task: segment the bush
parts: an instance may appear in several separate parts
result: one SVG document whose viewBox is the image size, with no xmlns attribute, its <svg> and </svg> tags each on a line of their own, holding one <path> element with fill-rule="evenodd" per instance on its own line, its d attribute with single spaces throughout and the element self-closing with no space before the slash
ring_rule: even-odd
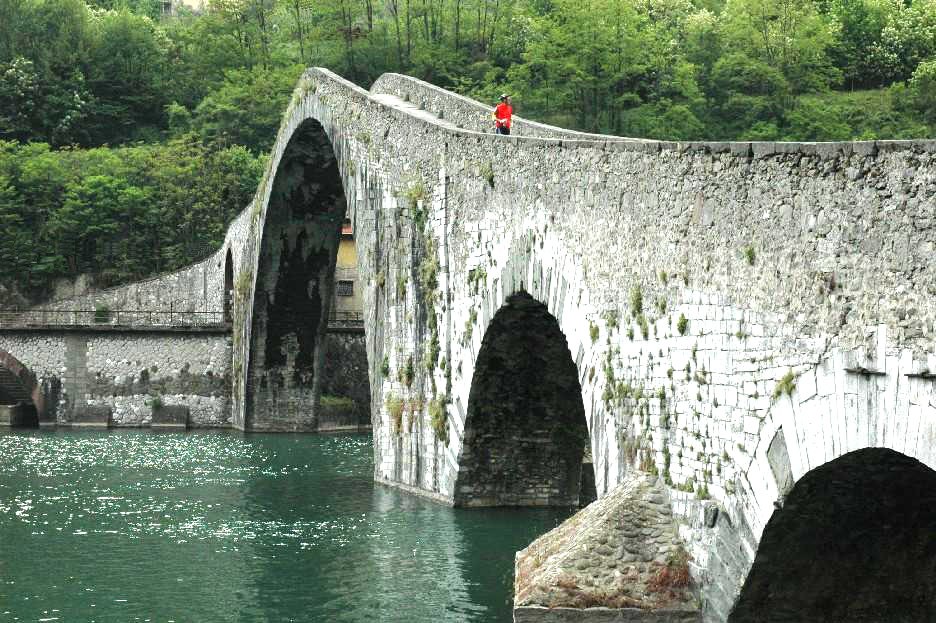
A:
<svg viewBox="0 0 936 623">
<path fill-rule="evenodd" d="M 99 324 L 108 323 L 111 321 L 111 312 L 110 308 L 106 305 L 98 305 L 95 310 L 94 315 L 94 322 Z"/>
</svg>

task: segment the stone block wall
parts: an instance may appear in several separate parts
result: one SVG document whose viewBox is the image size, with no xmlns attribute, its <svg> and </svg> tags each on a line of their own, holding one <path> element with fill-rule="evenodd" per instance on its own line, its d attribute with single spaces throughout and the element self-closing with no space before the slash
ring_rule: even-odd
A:
<svg viewBox="0 0 936 623">
<path fill-rule="evenodd" d="M 76 310 L 93 311 L 104 305 L 111 310 L 133 310 L 195 312 L 217 312 L 223 310 L 224 247 L 207 259 L 180 270 L 125 285 L 89 292 L 83 295 L 55 300 L 41 305 L 41 309 L 58 310 Z"/>
<path fill-rule="evenodd" d="M 363 426 L 370 426 L 371 408 L 370 400 L 371 396 L 370 383 L 368 376 L 368 365 L 364 332 L 360 330 L 331 328 L 326 336 L 324 346 L 326 352 L 324 365 L 321 394 L 348 398 L 354 402 L 354 415 L 357 419 L 357 423 Z"/>
<path fill-rule="evenodd" d="M 199 333 L 122 331 L 98 329 L 83 331 L 0 331 L 0 348 L 11 353 L 34 373 L 42 386 L 58 388 L 55 403 L 40 423 L 68 424 L 93 411 L 108 411 L 111 426 L 147 426 L 151 423 L 154 403 L 187 408 L 189 412 L 189 425 L 197 427 L 230 427 L 230 337 L 222 332 L 203 332 Z"/>
<path fill-rule="evenodd" d="M 375 430 L 376 478 L 450 502 L 456 489 L 475 363 L 489 322 L 511 294 L 525 290 L 549 309 L 567 339 L 580 382 L 600 496 L 638 466 L 664 476 L 693 556 L 694 573 L 704 579 L 707 618 L 722 621 L 740 586 L 779 491 L 776 474 L 786 483 L 835 457 L 867 445 L 885 445 L 935 467 L 933 393 L 927 373 L 932 367 L 936 280 L 928 259 L 936 241 L 930 228 L 936 184 L 934 142 L 876 142 L 848 144 L 681 143 L 625 140 L 579 140 L 560 133 L 551 138 L 495 137 L 457 127 L 483 129 L 485 123 L 459 98 L 399 77 L 387 76 L 374 87 L 374 99 L 322 70 L 307 73 L 306 84 L 284 128 L 297 125 L 305 115 L 319 119 L 342 153 L 342 173 L 362 252 Z M 767 460 L 768 448 L 782 429 L 789 467 L 778 469 Z M 418 271 L 435 261 L 435 293 L 428 296 Z M 430 406 L 444 398 L 445 426 L 434 426 Z"/>
</svg>

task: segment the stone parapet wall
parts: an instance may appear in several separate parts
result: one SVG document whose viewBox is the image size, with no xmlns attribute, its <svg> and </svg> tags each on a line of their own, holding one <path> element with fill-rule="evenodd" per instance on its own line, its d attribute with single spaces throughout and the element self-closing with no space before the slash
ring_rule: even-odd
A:
<svg viewBox="0 0 936 623">
<path fill-rule="evenodd" d="M 111 310 L 130 310 L 196 312 L 210 311 L 214 312 L 223 310 L 223 249 L 202 261 L 177 271 L 130 284 L 99 290 L 94 290 L 82 295 L 55 300 L 42 304 L 38 308 L 52 310 L 76 310 L 93 311 L 101 307 L 106 307 Z"/>
<path fill-rule="evenodd" d="M 100 331 L 77 332 L 73 331 L 0 331 L 0 348 L 12 353 L 36 375 L 40 385 L 56 388 L 55 402 L 42 422 L 67 424 L 89 410 L 109 409 L 111 426 L 149 426 L 154 406 L 162 405 L 186 407 L 189 412 L 189 425 L 197 427 L 230 427 L 230 337 L 223 333 L 181 334 L 177 332 L 155 333 Z"/>
<path fill-rule="evenodd" d="M 481 133 L 493 133 L 493 125 L 492 114 L 495 104 L 488 106 L 466 97 L 446 90 L 416 78 L 394 73 L 385 73 L 378 78 L 370 88 L 372 94 L 390 94 L 427 111 L 439 119 L 463 129 Z M 609 135 L 594 134 L 565 129 L 525 119 L 516 115 L 512 118 L 511 135 L 527 137 L 552 138 L 565 138 L 587 140 L 622 140 L 621 138 Z"/>
</svg>

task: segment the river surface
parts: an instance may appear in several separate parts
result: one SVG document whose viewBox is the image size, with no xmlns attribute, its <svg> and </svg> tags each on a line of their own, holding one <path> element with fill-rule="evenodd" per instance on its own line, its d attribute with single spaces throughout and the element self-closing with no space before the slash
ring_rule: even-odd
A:
<svg viewBox="0 0 936 623">
<path fill-rule="evenodd" d="M 124 622 L 129 621 L 177 622 L 394 621 L 509 621 L 513 553 L 569 516 L 567 511 L 519 509 L 457 510 L 374 484 L 371 436 L 247 435 L 225 432 L 155 433 L 147 431 L 35 432 L 0 433 L 0 621 Z"/>
</svg>

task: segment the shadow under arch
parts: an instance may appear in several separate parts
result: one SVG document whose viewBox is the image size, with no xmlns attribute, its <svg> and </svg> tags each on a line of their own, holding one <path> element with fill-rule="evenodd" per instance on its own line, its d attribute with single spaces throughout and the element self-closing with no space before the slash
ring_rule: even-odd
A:
<svg viewBox="0 0 936 623">
<path fill-rule="evenodd" d="M 224 274 L 223 307 L 223 322 L 228 323 L 233 323 L 233 298 L 234 300 L 233 259 L 231 250 L 229 246 L 225 255 Z"/>
<path fill-rule="evenodd" d="M 38 426 L 40 415 L 45 415 L 46 400 L 41 387 L 33 373 L 13 355 L 7 351 L 0 349 L 0 405 L 8 408 L 7 412 L 11 425 Z"/>
<path fill-rule="evenodd" d="M 775 511 L 764 530 L 755 559 L 736 604 L 728 619 L 731 623 L 764 622 L 919 622 L 936 620 L 936 472 L 920 462 L 890 449 L 868 448 L 848 453 L 805 474 L 787 495 L 782 508 Z"/>
<path fill-rule="evenodd" d="M 455 506 L 573 506 L 579 503 L 583 453 L 588 440 L 587 425 L 577 370 L 566 340 L 557 321 L 542 304 L 525 292 L 518 292 L 507 298 L 502 308 L 494 315 L 482 341 L 469 393 L 467 414 L 454 497 Z"/>
<path fill-rule="evenodd" d="M 309 118 L 295 130 L 284 151 L 273 180 L 260 247 L 252 314 L 245 405 L 244 429 L 249 430 L 315 431 L 324 357 L 323 339 L 328 328 L 328 319 L 341 223 L 348 207 L 335 151 L 323 127 L 317 120 Z"/>
</svg>

